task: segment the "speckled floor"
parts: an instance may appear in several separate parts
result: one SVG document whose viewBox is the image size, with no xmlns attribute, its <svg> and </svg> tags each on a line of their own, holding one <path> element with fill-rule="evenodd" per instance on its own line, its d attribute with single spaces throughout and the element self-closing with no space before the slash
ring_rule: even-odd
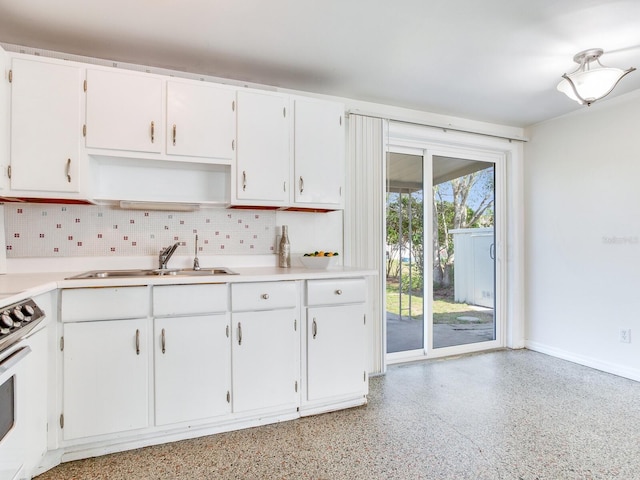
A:
<svg viewBox="0 0 640 480">
<path fill-rule="evenodd" d="M 179 442 L 63 464 L 39 476 L 37 480 L 212 479 L 456 479 L 518 480 L 609 479 L 640 479 L 640 383 L 618 377 L 526 350 L 494 352 L 451 359 L 392 366 L 386 375 L 372 378 L 369 406 L 262 427 Z"/>
</svg>

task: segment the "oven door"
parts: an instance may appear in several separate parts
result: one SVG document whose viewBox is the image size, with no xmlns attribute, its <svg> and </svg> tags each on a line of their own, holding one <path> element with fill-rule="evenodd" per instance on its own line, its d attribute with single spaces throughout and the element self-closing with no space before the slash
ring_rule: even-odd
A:
<svg viewBox="0 0 640 480">
<path fill-rule="evenodd" d="M 22 468 L 22 460 L 27 447 L 27 439 L 24 430 L 25 417 L 18 400 L 22 387 L 27 358 L 32 351 L 29 345 L 5 350 L 0 356 L 0 480 L 7 478 L 12 478 L 11 472 L 18 471 Z"/>
</svg>

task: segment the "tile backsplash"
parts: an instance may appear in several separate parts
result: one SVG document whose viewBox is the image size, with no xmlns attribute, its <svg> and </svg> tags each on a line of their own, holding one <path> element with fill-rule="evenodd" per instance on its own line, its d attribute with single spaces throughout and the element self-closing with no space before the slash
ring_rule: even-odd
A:
<svg viewBox="0 0 640 480">
<path fill-rule="evenodd" d="M 99 256 L 133 256 L 156 255 L 160 249 L 178 241 L 184 254 L 192 254 L 195 246 L 195 234 L 198 234 L 199 255 L 238 255 L 275 253 L 276 223 L 276 213 L 272 211 L 254 210 L 205 209 L 194 212 L 179 212 L 132 210 L 124 210 L 105 206 L 22 204 L 4 204 L 7 258 Z"/>
</svg>

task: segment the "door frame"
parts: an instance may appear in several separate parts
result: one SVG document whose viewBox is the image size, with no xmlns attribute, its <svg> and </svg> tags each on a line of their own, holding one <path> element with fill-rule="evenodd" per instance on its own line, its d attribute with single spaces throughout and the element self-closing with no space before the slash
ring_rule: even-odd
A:
<svg viewBox="0 0 640 480">
<path fill-rule="evenodd" d="M 522 225 L 518 215 L 522 208 L 521 176 L 522 144 L 506 139 L 399 122 L 389 121 L 385 153 L 393 152 L 424 156 L 423 185 L 432 185 L 432 156 L 443 156 L 495 163 L 495 237 L 496 241 L 495 316 L 496 335 L 493 341 L 433 349 L 432 310 L 433 284 L 433 257 L 429 255 L 425 264 L 425 298 L 429 298 L 425 311 L 425 337 L 427 345 L 421 350 L 386 354 L 386 341 L 384 347 L 384 357 L 387 364 L 468 353 L 501 347 L 520 348 L 524 343 L 524 328 L 522 316 L 517 314 L 524 308 L 521 301 L 522 277 Z M 425 222 L 425 237 L 430 240 L 433 235 L 431 222 Z M 431 212 L 433 198 L 429 195 L 424 207 L 424 212 Z M 383 323 L 383 336 L 386 340 L 386 307 L 382 313 L 385 317 Z"/>
</svg>

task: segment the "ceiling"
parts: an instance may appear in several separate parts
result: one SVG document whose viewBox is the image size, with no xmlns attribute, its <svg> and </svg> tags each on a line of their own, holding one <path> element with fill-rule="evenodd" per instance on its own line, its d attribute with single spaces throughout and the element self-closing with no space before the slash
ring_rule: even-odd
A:
<svg viewBox="0 0 640 480">
<path fill-rule="evenodd" d="M 423 156 L 390 152 L 387 154 L 386 171 L 386 188 L 388 192 L 409 193 L 423 190 Z M 438 156 L 433 156 L 432 165 L 432 182 L 433 186 L 452 180 L 459 177 L 493 167 L 493 163 L 457 158 Z"/>
<path fill-rule="evenodd" d="M 603 48 L 602 64 L 623 68 L 640 67 L 640 0 L 405 0 L 398 2 L 381 0 L 115 0 L 90 2 L 86 0 L 0 0 L 0 42 L 116 61 L 185 71 L 290 89 L 326 94 L 518 127 L 524 127 L 583 107 L 554 90 L 562 74 L 574 70 L 573 55 L 586 48 Z M 640 88 L 640 70 L 625 77 L 611 95 L 617 95 Z"/>
</svg>

